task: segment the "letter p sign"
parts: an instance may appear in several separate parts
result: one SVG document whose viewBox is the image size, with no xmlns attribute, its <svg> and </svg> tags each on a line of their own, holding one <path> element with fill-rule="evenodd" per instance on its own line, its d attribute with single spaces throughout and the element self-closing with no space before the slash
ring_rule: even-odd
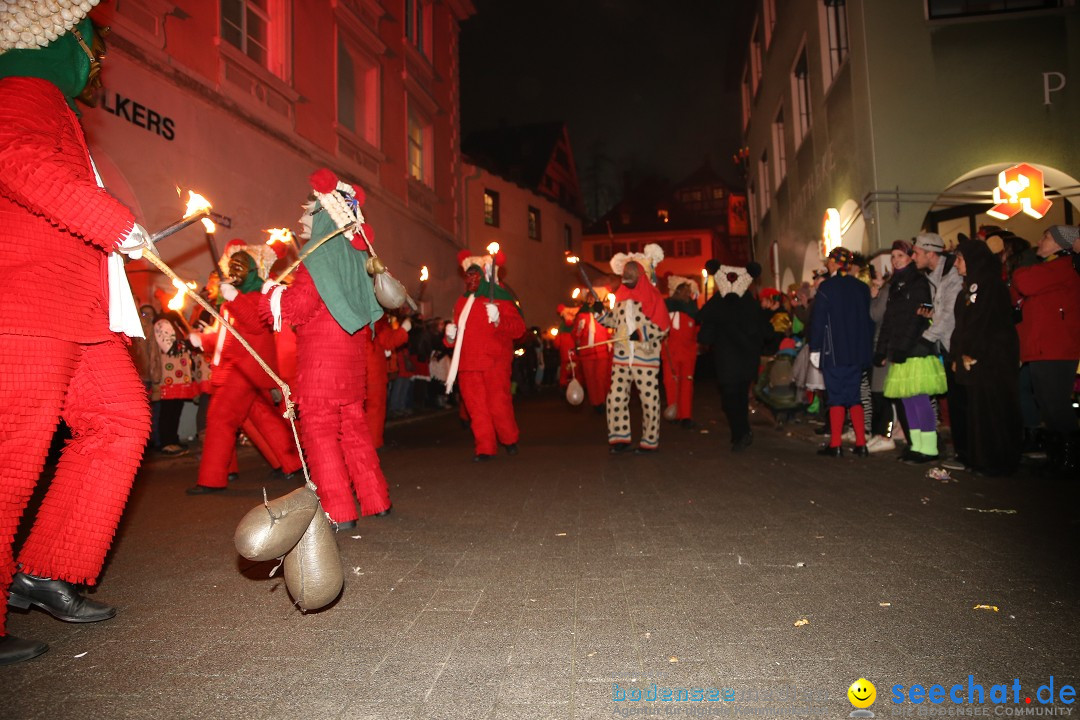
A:
<svg viewBox="0 0 1080 720">
<path fill-rule="evenodd" d="M 1044 101 L 1044 105 L 1052 105 L 1051 95 L 1064 89 L 1066 85 L 1066 77 L 1064 73 L 1055 71 L 1042 73 L 1043 79 Z"/>
</svg>

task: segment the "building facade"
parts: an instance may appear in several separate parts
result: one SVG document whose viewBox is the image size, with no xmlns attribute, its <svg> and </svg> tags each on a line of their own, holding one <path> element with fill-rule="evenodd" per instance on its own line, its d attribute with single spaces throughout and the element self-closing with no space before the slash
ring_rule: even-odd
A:
<svg viewBox="0 0 1080 720">
<path fill-rule="evenodd" d="M 918 2 L 871 2 L 867 0 L 757 0 L 758 12 L 751 29 L 742 81 L 742 105 L 752 230 L 756 256 L 766 268 L 765 279 L 781 286 L 809 277 L 827 250 L 837 244 L 870 253 L 926 229 L 939 231 L 949 242 L 986 224 L 1001 225 L 1032 241 L 1050 224 L 1075 221 L 1080 187 L 1080 147 L 1075 140 L 1076 119 L 1080 116 L 1080 16 L 1074 0 L 925 0 Z M 1004 171 L 1015 184 L 997 192 L 1016 201 L 1003 214 L 989 215 Z M 1025 200 L 1044 196 L 1053 203 L 1042 218 L 1021 211 Z"/>
<path fill-rule="evenodd" d="M 83 111 L 83 121 L 97 165 L 108 188 L 133 208 L 139 222 L 152 232 L 177 220 L 185 211 L 181 191 L 198 191 L 212 203 L 218 228 L 214 242 L 220 251 L 232 237 L 265 242 L 269 227 L 300 229 L 297 220 L 310 189 L 307 178 L 318 167 L 328 167 L 366 192 L 365 217 L 375 232 L 374 245 L 390 269 L 416 296 L 421 265 L 428 265 L 432 276 L 426 295 L 437 306 L 449 307 L 457 287 L 455 258 L 463 237 L 460 180 L 458 60 L 458 24 L 475 11 L 470 0 L 192 0 L 181 4 L 165 0 L 106 0 L 91 16 L 111 27 L 104 69 L 105 97 L 97 108 Z M 160 255 L 184 277 L 202 283 L 214 265 L 206 238 L 196 225 L 159 243 Z M 144 302 L 168 283 L 151 267 L 133 264 L 128 267 L 134 292 Z"/>
<path fill-rule="evenodd" d="M 581 253 L 583 205 L 570 141 L 564 123 L 545 124 L 503 128 L 469 134 L 463 145 L 463 191 L 465 199 L 464 225 L 468 249 L 481 255 L 491 242 L 497 242 L 507 258 L 500 277 L 518 298 L 527 325 L 545 327 L 555 322 L 557 304 L 570 302 L 572 289 L 580 284 L 580 277 L 565 258 Z"/>
<path fill-rule="evenodd" d="M 705 262 L 714 258 L 725 264 L 740 266 L 750 261 L 750 251 L 746 195 L 729 188 L 707 162 L 673 188 L 661 179 L 652 178 L 626 190 L 618 203 L 606 214 L 587 229 L 583 242 L 583 259 L 604 272 L 610 272 L 610 260 L 614 254 L 640 252 L 645 245 L 656 242 L 664 249 L 665 259 L 657 269 L 659 276 L 671 274 L 697 279 L 700 290 Z M 667 285 L 661 282 L 660 289 L 666 293 Z"/>
</svg>

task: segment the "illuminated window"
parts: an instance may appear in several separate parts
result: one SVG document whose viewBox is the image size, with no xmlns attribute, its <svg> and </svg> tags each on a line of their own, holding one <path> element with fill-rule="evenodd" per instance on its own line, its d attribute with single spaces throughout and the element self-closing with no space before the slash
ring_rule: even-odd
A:
<svg viewBox="0 0 1080 720">
<path fill-rule="evenodd" d="M 661 222 L 665 223 L 669 222 L 669 211 L 666 209 L 657 209 L 657 219 Z"/>
<path fill-rule="evenodd" d="M 797 148 L 809 133 L 811 125 L 810 91 L 809 74 L 806 50 L 804 46 L 798 57 L 792 72 L 792 94 L 797 113 L 794 119 L 795 144 Z"/>
<path fill-rule="evenodd" d="M 846 8 L 846 0 L 825 0 L 819 9 L 820 20 L 823 27 L 822 37 L 827 39 L 827 62 L 823 64 L 830 70 L 826 80 L 830 81 L 836 76 L 848 55 L 848 26 Z"/>
<path fill-rule="evenodd" d="M 772 134 L 774 157 L 774 183 L 778 188 L 786 176 L 786 160 L 785 145 L 784 122 L 784 113 L 782 105 L 775 116 L 772 128 Z"/>
<path fill-rule="evenodd" d="M 284 14 L 281 0 L 220 0 L 221 38 L 243 53 L 256 63 L 280 77 L 285 76 L 284 51 Z"/>
<path fill-rule="evenodd" d="M 339 125 L 362 138 L 371 145 L 378 145 L 378 132 L 377 128 L 379 115 L 378 100 L 378 66 L 357 49 L 354 44 L 339 35 L 337 57 L 337 120 Z"/>
<path fill-rule="evenodd" d="M 432 151 L 431 135 L 432 129 L 430 123 L 418 115 L 414 110 L 410 109 L 408 115 L 407 141 L 408 171 L 410 177 L 429 186 L 433 186 L 431 153 Z"/>
<path fill-rule="evenodd" d="M 483 197 L 484 201 L 484 223 L 490 226 L 499 227 L 499 193 L 497 192 L 485 189 Z"/>
<path fill-rule="evenodd" d="M 539 241 L 541 238 L 541 217 L 540 210 L 529 205 L 528 210 L 528 234 L 530 239 Z"/>
<path fill-rule="evenodd" d="M 426 57 L 431 58 L 431 42 L 430 38 L 431 16 L 431 3 L 426 0 L 405 0 L 405 35 L 410 44 Z"/>
</svg>

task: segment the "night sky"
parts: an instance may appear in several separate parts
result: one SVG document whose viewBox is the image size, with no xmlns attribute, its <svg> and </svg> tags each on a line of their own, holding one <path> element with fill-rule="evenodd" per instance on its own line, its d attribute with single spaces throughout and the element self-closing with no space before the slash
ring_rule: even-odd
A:
<svg viewBox="0 0 1080 720">
<path fill-rule="evenodd" d="M 618 197 L 625 171 L 637 180 L 652 172 L 676 182 L 694 171 L 708 154 L 715 169 L 729 182 L 738 180 L 730 157 L 739 145 L 738 75 L 742 66 L 742 37 L 753 3 L 742 0 L 673 0 L 665 4 L 650 0 L 474 0 L 478 13 L 461 25 L 462 132 L 536 122 L 567 121 L 583 190 L 589 204 L 593 166 L 597 168 L 609 203 Z"/>
</svg>

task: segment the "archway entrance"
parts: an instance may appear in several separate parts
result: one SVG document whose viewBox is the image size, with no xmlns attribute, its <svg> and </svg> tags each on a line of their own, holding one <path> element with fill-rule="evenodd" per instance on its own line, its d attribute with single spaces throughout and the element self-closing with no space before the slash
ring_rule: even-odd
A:
<svg viewBox="0 0 1080 720">
<path fill-rule="evenodd" d="M 986 213 L 994 206 L 993 189 L 998 186 L 998 174 L 1017 163 L 1002 163 L 978 168 L 960 177 L 937 197 L 923 221 L 925 230 L 940 233 L 949 247 L 954 246 L 960 233 L 973 237 L 981 226 L 995 226 L 1007 229 L 1012 233 L 1033 243 L 1037 241 L 1047 226 L 1058 224 L 1075 224 L 1080 216 L 1080 182 L 1071 176 L 1053 167 L 1029 163 L 1043 173 L 1045 197 L 1053 203 L 1044 217 L 1037 219 L 1021 212 L 1006 220 L 997 219 Z"/>
</svg>

